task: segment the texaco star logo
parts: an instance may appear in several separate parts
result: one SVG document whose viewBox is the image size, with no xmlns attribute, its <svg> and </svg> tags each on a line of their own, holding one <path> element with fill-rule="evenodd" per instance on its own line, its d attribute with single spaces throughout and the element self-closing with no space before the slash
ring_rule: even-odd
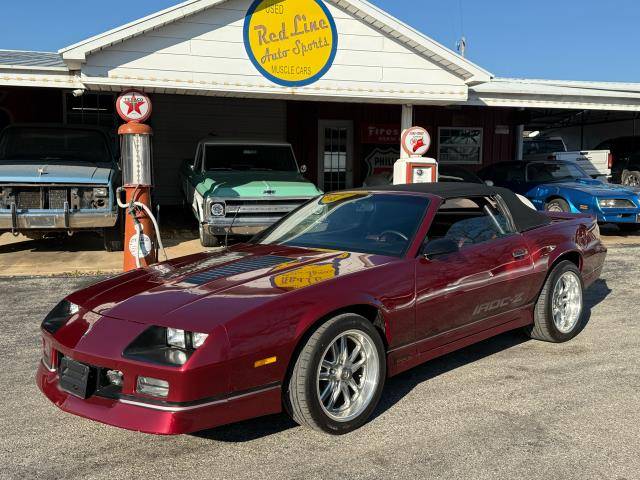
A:
<svg viewBox="0 0 640 480">
<path fill-rule="evenodd" d="M 129 99 L 125 98 L 123 101 L 128 108 L 127 115 L 130 115 L 134 110 L 137 114 L 142 116 L 141 107 L 147 103 L 141 98 L 136 97 L 134 92 Z"/>
<path fill-rule="evenodd" d="M 128 122 L 143 122 L 147 120 L 151 114 L 151 102 L 148 96 L 141 92 L 136 90 L 130 90 L 120 95 L 116 102 L 116 108 L 118 113 L 122 119 Z"/>
</svg>

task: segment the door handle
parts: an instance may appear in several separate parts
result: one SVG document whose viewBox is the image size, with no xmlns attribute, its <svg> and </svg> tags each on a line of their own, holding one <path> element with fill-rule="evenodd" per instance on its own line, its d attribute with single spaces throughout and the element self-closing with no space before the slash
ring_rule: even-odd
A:
<svg viewBox="0 0 640 480">
<path fill-rule="evenodd" d="M 526 257 L 529 253 L 527 249 L 523 248 L 513 251 L 512 255 L 514 259 L 521 259 Z"/>
</svg>

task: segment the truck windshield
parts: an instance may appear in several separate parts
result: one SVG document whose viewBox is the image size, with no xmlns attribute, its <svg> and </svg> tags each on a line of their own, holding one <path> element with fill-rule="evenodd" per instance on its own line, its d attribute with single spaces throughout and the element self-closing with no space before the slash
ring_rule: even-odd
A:
<svg viewBox="0 0 640 480">
<path fill-rule="evenodd" d="M 427 210 L 429 200 L 424 197 L 409 195 L 362 192 L 343 192 L 321 196 L 306 204 L 255 238 L 253 242 L 260 244 L 280 245 L 394 256 L 402 256 L 409 247 Z"/>
<path fill-rule="evenodd" d="M 297 172 L 297 167 L 291 147 L 286 145 L 252 145 L 248 146 L 238 145 L 206 145 L 206 167 L 207 171 L 218 170 L 243 171 L 268 171 Z"/>
<path fill-rule="evenodd" d="M 569 163 L 533 163 L 528 165 L 527 172 L 528 182 L 542 182 L 544 183 L 558 181 L 578 179 L 586 178 L 586 179 L 590 178 L 588 174 L 577 165 Z"/>
<path fill-rule="evenodd" d="M 37 128 L 10 128 L 4 131 L 0 140 L 0 160 L 20 161 L 27 162 L 33 161 L 51 163 L 75 162 L 92 163 L 111 163 L 112 159 L 104 135 L 98 131 L 60 128 Z"/>
</svg>

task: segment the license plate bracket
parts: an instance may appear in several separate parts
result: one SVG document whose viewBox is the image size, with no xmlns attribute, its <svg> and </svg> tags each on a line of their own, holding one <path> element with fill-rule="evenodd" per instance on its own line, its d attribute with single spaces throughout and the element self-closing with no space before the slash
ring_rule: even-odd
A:
<svg viewBox="0 0 640 480">
<path fill-rule="evenodd" d="M 91 396 L 95 392 L 96 386 L 96 369 L 82 363 L 73 360 L 67 357 L 62 357 L 59 364 L 60 382 L 60 388 L 70 394 L 79 398 L 85 399 Z"/>
</svg>

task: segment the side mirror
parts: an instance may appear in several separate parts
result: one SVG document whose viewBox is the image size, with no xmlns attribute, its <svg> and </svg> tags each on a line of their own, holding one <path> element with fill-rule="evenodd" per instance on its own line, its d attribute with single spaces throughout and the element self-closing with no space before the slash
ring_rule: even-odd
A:
<svg viewBox="0 0 640 480">
<path fill-rule="evenodd" d="M 426 258 L 431 259 L 457 252 L 459 251 L 459 246 L 455 241 L 445 238 L 441 238 L 428 242 L 423 248 L 423 254 Z"/>
<path fill-rule="evenodd" d="M 304 174 L 307 173 L 308 169 L 309 168 L 305 165 L 301 165 L 299 171 L 300 169 L 300 173 Z"/>
<path fill-rule="evenodd" d="M 484 183 L 488 186 L 493 187 L 495 185 L 493 181 L 491 180 L 485 180 Z"/>
</svg>

